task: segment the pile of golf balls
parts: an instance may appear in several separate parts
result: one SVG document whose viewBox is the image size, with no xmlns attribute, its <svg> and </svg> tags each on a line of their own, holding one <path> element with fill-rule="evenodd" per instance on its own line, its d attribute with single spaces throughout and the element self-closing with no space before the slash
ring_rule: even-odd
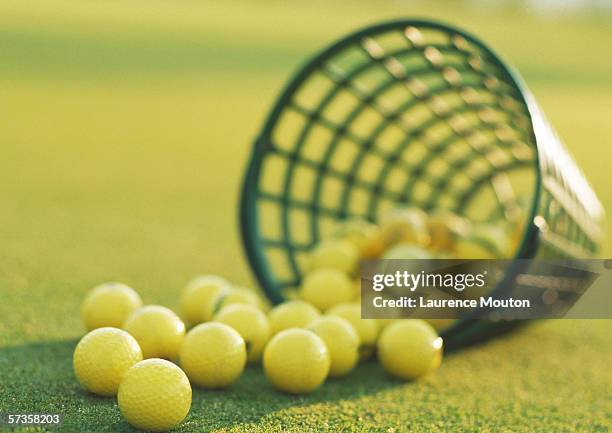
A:
<svg viewBox="0 0 612 433">
<path fill-rule="evenodd" d="M 361 318 L 360 289 L 357 274 L 359 260 L 366 258 L 437 258 L 446 257 L 481 258 L 500 257 L 516 245 L 512 234 L 485 224 L 475 227 L 460 217 L 445 211 L 426 213 L 412 207 L 392 210 L 380 218 L 380 225 L 355 220 L 341 222 L 331 234 L 312 249 L 301 286 L 286 295 L 290 299 L 272 308 L 252 290 L 232 285 L 222 277 L 210 275 L 196 277 L 186 285 L 180 297 L 178 313 L 160 305 L 145 305 L 135 290 L 122 283 L 105 283 L 91 290 L 83 302 L 82 318 L 88 333 L 79 342 L 74 352 L 73 363 L 76 378 L 86 390 L 101 396 L 116 396 L 121 414 L 134 427 L 150 431 L 165 431 L 179 425 L 187 416 L 191 407 L 192 387 L 219 389 L 232 385 L 242 374 L 247 364 L 262 364 L 264 373 L 273 387 L 288 394 L 302 394 L 314 391 L 328 379 L 349 375 L 357 364 L 375 356 L 391 376 L 411 381 L 435 370 L 441 365 L 443 343 L 437 332 L 453 323 L 448 320 L 374 320 Z M 485 238 L 494 249 L 482 249 L 480 238 Z"/>
</svg>

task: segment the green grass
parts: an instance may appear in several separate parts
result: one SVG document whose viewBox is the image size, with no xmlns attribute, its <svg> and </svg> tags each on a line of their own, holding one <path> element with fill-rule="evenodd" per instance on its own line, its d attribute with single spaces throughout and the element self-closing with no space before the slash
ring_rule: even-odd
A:
<svg viewBox="0 0 612 433">
<path fill-rule="evenodd" d="M 607 398 L 610 380 L 606 362 L 612 354 L 609 342 L 609 321 L 568 321 L 535 324 L 518 334 L 448 356 L 437 374 L 415 383 L 403 384 L 388 378 L 374 361 L 363 365 L 345 379 L 328 381 L 324 387 L 309 396 L 301 397 L 287 396 L 272 390 L 259 367 L 251 367 L 235 385 L 224 391 L 195 390 L 191 413 L 178 431 L 257 432 L 314 431 L 382 431 L 438 432 L 459 431 L 509 432 L 605 432 L 610 430 L 610 402 Z M 94 397 L 80 388 L 73 377 L 70 361 L 76 340 L 68 340 L 10 346 L 0 350 L 0 367 L 8 382 L 3 384 L 2 408 L 18 412 L 51 412 L 65 414 L 63 431 L 132 431 L 121 418 L 115 400 Z"/>
<path fill-rule="evenodd" d="M 57 1 L 0 2 L 0 86 L 2 90 L 0 171 L 0 412 L 60 412 L 66 417 L 62 431 L 129 431 L 112 399 L 93 398 L 79 388 L 71 372 L 71 355 L 75 342 L 84 333 L 79 317 L 79 305 L 86 290 L 102 281 L 120 280 L 137 288 L 146 302 L 175 306 L 179 289 L 189 278 L 201 273 L 218 273 L 240 284 L 254 285 L 238 237 L 236 210 L 239 186 L 252 141 L 274 99 L 291 72 L 312 53 L 353 28 L 381 19 L 411 15 L 436 17 L 460 25 L 482 36 L 520 69 L 544 109 L 608 209 L 612 203 L 612 191 L 608 186 L 612 129 L 608 123 L 612 97 L 612 58 L 605 55 L 612 32 L 605 18 L 584 16 L 557 20 L 530 17 L 508 10 L 505 15 L 456 7 L 447 1 L 439 5 L 384 3 L 375 8 L 368 2 L 286 4 L 279 2 L 158 2 L 130 0 L 117 3 Z M 362 366 L 348 378 L 327 383 L 320 391 L 303 398 L 288 397 L 271 390 L 258 368 L 252 368 L 231 390 L 220 392 L 195 391 L 192 412 L 178 431 L 431 431 L 552 432 L 608 431 L 612 429 L 609 366 L 612 361 L 610 321 L 554 321 L 534 324 L 512 335 L 448 356 L 438 374 L 417 383 L 402 384 L 388 379 L 374 362 Z M 612 253 L 612 235 L 608 233 L 603 255 Z"/>
</svg>

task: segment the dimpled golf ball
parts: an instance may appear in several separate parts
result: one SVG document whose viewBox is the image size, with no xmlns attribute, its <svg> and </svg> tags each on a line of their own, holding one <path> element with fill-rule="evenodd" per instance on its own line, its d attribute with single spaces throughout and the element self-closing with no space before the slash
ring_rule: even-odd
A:
<svg viewBox="0 0 612 433">
<path fill-rule="evenodd" d="M 212 275 L 206 275 L 197 277 L 188 283 L 183 291 L 180 301 L 180 309 L 182 317 L 191 326 L 210 320 L 212 318 L 216 304 L 221 296 L 229 291 L 230 285 L 226 280 L 220 277 Z"/>
<path fill-rule="evenodd" d="M 94 288 L 89 292 L 84 301 L 82 307 L 82 319 L 87 330 L 91 330 L 103 327 L 113 327 L 120 328 L 126 319 L 133 311 L 142 306 L 142 300 L 135 290 L 124 284 L 116 282 L 108 282 Z"/>
<path fill-rule="evenodd" d="M 324 241 L 316 246 L 310 254 L 308 264 L 309 271 L 323 268 L 335 269 L 346 274 L 352 274 L 357 268 L 359 260 L 359 251 L 355 245 L 347 240 L 339 239 L 330 239 Z"/>
<path fill-rule="evenodd" d="M 312 305 L 306 302 L 299 300 L 293 300 L 279 304 L 271 310 L 268 316 L 272 330 L 272 334 L 275 334 L 285 329 L 292 328 L 306 328 L 312 321 L 320 316 L 320 312 Z"/>
<path fill-rule="evenodd" d="M 118 391 L 118 404 L 121 412 L 128 423 L 139 429 L 158 432 L 171 429 L 180 424 L 189 412 L 192 400 L 192 390 L 188 379 L 184 372 L 176 365 L 166 360 L 153 358 L 139 362 L 127 371 Z"/>
<path fill-rule="evenodd" d="M 227 306 L 235 304 L 247 304 L 252 305 L 259 308 L 263 308 L 263 303 L 257 294 L 251 290 L 246 288 L 238 287 L 232 287 L 231 289 L 219 298 L 216 306 L 215 307 L 215 313 Z"/>
<path fill-rule="evenodd" d="M 378 341 L 378 357 L 385 370 L 392 375 L 405 380 L 412 380 L 420 377 L 438 368 L 441 362 L 442 356 L 443 341 L 429 324 L 422 320 L 407 319 L 397 321 L 384 329 Z"/>
<path fill-rule="evenodd" d="M 330 359 L 330 366 L 329 377 L 339 377 L 348 374 L 355 366 L 359 359 L 359 349 L 360 339 L 355 329 L 346 319 L 336 316 L 324 316 L 312 322 L 309 328 L 322 339 L 328 348 Z"/>
<path fill-rule="evenodd" d="M 377 320 L 373 319 L 361 319 L 361 306 L 356 303 L 344 303 L 337 305 L 329 310 L 327 314 L 341 317 L 349 321 L 357 332 L 360 338 L 360 346 L 359 351 L 361 360 L 365 360 L 372 356 L 376 347 L 376 343 L 380 330 L 380 326 Z"/>
<path fill-rule="evenodd" d="M 322 268 L 312 271 L 306 275 L 302 284 L 299 294 L 301 299 L 310 303 L 320 310 L 325 311 L 337 304 L 350 301 L 354 296 L 354 284 L 348 276 L 340 271 L 333 269 Z"/>
<path fill-rule="evenodd" d="M 120 329 L 108 327 L 102 327 L 94 330 L 85 335 L 76 346 L 73 357 L 73 366 L 76 377 L 83 387 L 93 393 L 104 396 L 114 396 L 117 392 L 120 383 L 127 370 L 142 359 L 142 352 L 136 340 L 126 332 Z"/>
<path fill-rule="evenodd" d="M 245 341 L 238 332 L 226 324 L 215 322 L 209 322 L 197 326 L 188 332 L 180 352 L 180 364 L 192 383 L 203 388 L 224 388 L 236 381 L 242 373 L 246 365 L 247 355 Z"/>
<path fill-rule="evenodd" d="M 330 364 L 330 357 L 327 347 L 322 339 L 312 331 L 304 329 L 293 328 L 282 331 L 274 336 L 265 347 L 263 358 L 263 365 L 266 376 L 273 386 L 282 391 L 293 394 L 303 394 L 311 392 L 318 388 L 325 380 L 329 372 Z"/>
<path fill-rule="evenodd" d="M 244 340 L 246 345 L 248 362 L 256 362 L 260 360 L 262 355 L 263 350 L 271 335 L 271 330 L 268 318 L 263 312 L 253 305 L 241 304 L 234 304 L 225 307 L 215 315 L 213 320 L 230 326 L 240 334 Z"/>
<path fill-rule="evenodd" d="M 123 329 L 135 338 L 138 342 L 141 348 L 143 354 L 143 358 L 163 358 L 172 360 L 177 358 L 185 335 L 185 325 L 175 313 L 166 307 L 155 305 L 150 305 L 139 308 L 131 314 L 123 325 Z"/>
</svg>

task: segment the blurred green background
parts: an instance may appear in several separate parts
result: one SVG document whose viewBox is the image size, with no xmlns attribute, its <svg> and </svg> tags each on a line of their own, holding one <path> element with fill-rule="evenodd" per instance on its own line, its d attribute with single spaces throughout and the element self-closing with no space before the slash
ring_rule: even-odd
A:
<svg viewBox="0 0 612 433">
<path fill-rule="evenodd" d="M 608 210 L 612 207 L 612 191 L 609 187 L 612 137 L 612 31 L 610 10 L 604 6 L 581 9 L 576 1 L 559 2 L 560 8 L 530 6 L 531 2 L 283 1 L 170 2 L 166 1 L 0 1 L 0 407 L 0 411 L 65 412 L 67 431 L 129 430 L 112 401 L 93 398 L 80 391 L 71 374 L 71 352 L 83 330 L 78 312 L 83 294 L 96 283 L 117 279 L 135 287 L 147 302 L 175 306 L 178 292 L 187 280 L 200 273 L 218 273 L 239 284 L 253 285 L 238 236 L 236 211 L 239 188 L 251 144 L 284 81 L 312 54 L 346 33 L 379 20 L 409 16 L 430 17 L 458 25 L 481 37 L 517 67 Z M 400 385 L 385 378 L 376 365 L 366 365 L 351 378 L 331 383 L 313 396 L 294 399 L 273 392 L 256 368 L 228 393 L 196 393 L 192 413 L 181 430 L 298 431 L 303 429 L 379 431 L 607 431 L 612 428 L 609 365 L 612 360 L 610 321 L 566 321 L 537 323 L 516 334 L 450 357 L 437 376 L 417 384 Z M 612 233 L 608 232 L 602 255 L 612 253 Z M 243 400 L 258 397 L 257 403 Z"/>
</svg>

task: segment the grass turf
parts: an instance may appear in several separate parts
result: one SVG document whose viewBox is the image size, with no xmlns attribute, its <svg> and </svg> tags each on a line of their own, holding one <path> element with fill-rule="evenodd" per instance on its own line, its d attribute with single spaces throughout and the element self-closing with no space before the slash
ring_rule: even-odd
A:
<svg viewBox="0 0 612 433">
<path fill-rule="evenodd" d="M 114 4 L 54 0 L 47 2 L 0 2 L 0 79 L 3 118 L 0 165 L 0 412 L 60 412 L 66 417 L 61 431 L 129 431 L 112 399 L 94 398 L 79 389 L 71 373 L 71 354 L 77 338 L 84 333 L 77 313 L 85 290 L 102 281 L 118 279 L 136 287 L 147 302 L 175 306 L 178 290 L 190 277 L 203 272 L 219 273 L 240 284 L 252 284 L 241 250 L 235 218 L 238 187 L 251 142 L 283 81 L 310 53 L 355 27 L 381 19 L 411 15 L 430 16 L 454 22 L 480 35 L 516 64 L 605 204 L 612 205 L 608 166 L 610 141 L 609 108 L 612 103 L 612 59 L 605 54 L 612 31 L 600 17 L 539 19 L 511 11 L 499 12 L 415 3 L 410 7 L 395 3 L 338 3 L 333 6 L 297 4 L 235 2 L 206 4 L 128 1 Z M 402 384 L 388 379 L 374 362 L 362 366 L 347 379 L 328 382 L 320 391 L 303 398 L 287 397 L 272 390 L 258 368 L 251 368 L 231 390 L 216 392 L 195 391 L 193 410 L 178 431 L 465 431 L 520 432 L 603 431 L 612 430 L 609 367 L 612 358 L 610 321 L 558 321 L 533 324 L 515 334 L 448 356 L 439 373 L 421 382 Z M 612 252 L 609 232 L 603 254 Z"/>
<path fill-rule="evenodd" d="M 605 396 L 609 389 L 609 372 L 604 360 L 611 355 L 606 321 L 559 321 L 534 325 L 515 335 L 448 356 L 438 373 L 419 382 L 404 384 L 388 378 L 375 362 L 366 363 L 345 379 L 328 381 L 323 388 L 305 397 L 286 396 L 271 389 L 259 367 L 251 367 L 241 379 L 227 391 L 195 391 L 191 414 L 177 431 L 260 432 L 314 431 L 446 432 L 451 431 L 519 432 L 604 432 L 610 429 L 610 401 Z M 13 411 L 64 413 L 64 431 L 133 431 L 121 418 L 114 399 L 95 397 L 82 390 L 75 382 L 69 362 L 76 340 L 27 344 L 5 348 L 1 351 L 0 368 L 11 381 L 3 386 L 4 393 L 15 398 L 7 400 Z"/>
</svg>

